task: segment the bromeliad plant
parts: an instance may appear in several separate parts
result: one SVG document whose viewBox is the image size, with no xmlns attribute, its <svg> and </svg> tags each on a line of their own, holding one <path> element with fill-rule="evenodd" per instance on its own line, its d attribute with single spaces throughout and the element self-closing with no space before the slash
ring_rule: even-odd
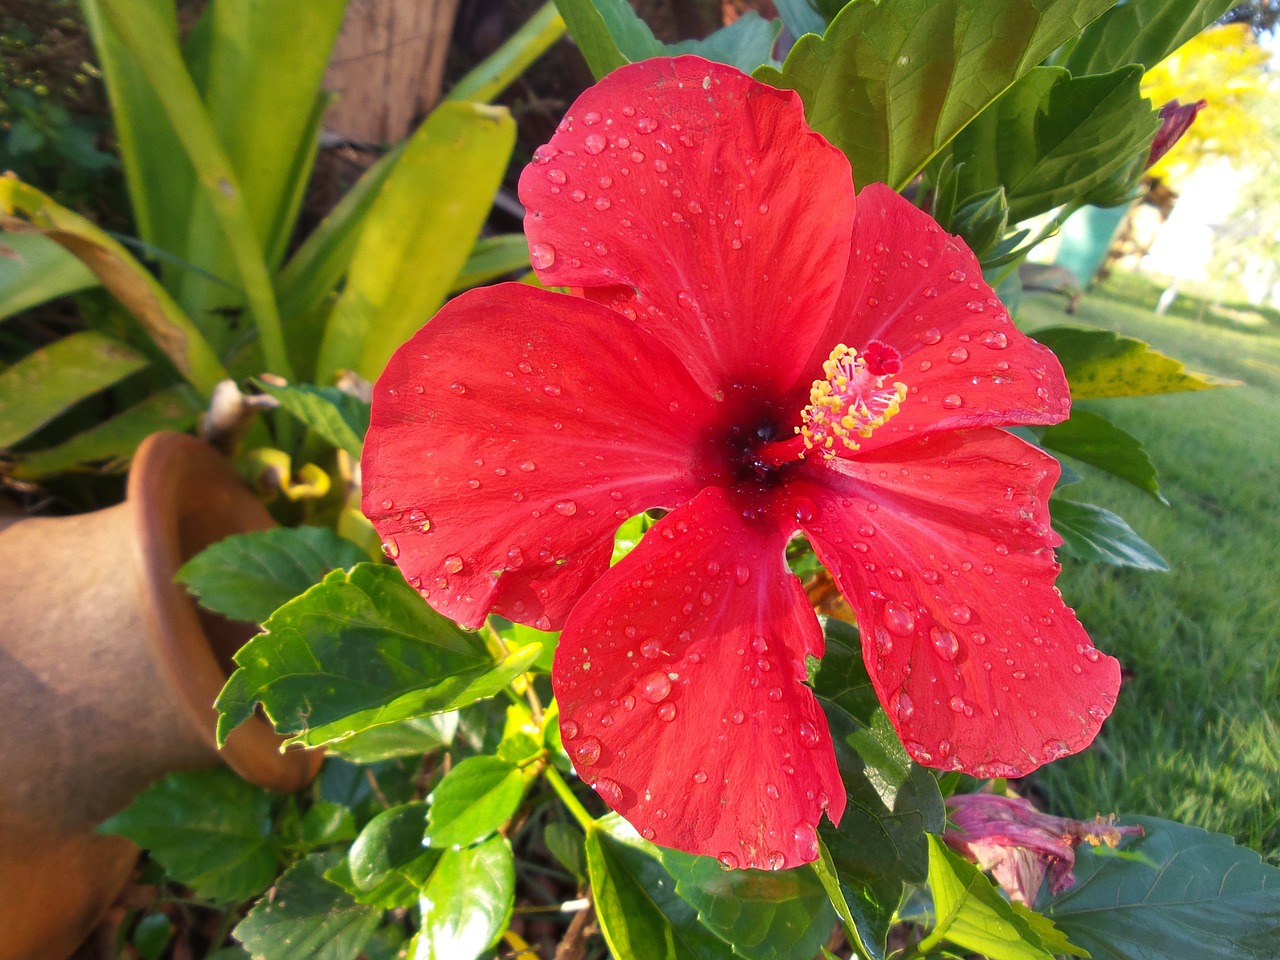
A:
<svg viewBox="0 0 1280 960">
<path fill-rule="evenodd" d="M 581 96 L 520 178 L 531 264 L 548 290 L 512 283 L 455 298 L 394 354 L 377 383 L 363 457 L 364 507 L 392 564 L 370 563 L 314 527 L 230 540 L 193 561 L 183 576 L 209 607 L 264 624 L 219 698 L 221 736 L 261 708 L 283 734 L 333 753 L 308 810 L 257 805 L 253 817 L 201 798 L 208 785 L 177 776 L 163 789 L 185 800 L 184 821 L 156 831 L 144 799 L 111 826 L 144 841 L 177 878 L 197 886 L 234 875 L 222 898 L 259 894 L 280 861 L 292 864 L 233 931 L 253 957 L 394 956 L 466 958 L 504 954 L 658 958 L 945 957 L 968 951 L 1001 960 L 1075 956 L 1154 957 L 1267 955 L 1280 924 L 1276 871 L 1223 838 L 1151 818 L 1073 835 L 1120 842 L 1119 856 L 1046 838 L 1046 819 L 1004 796 L 1005 780 L 1088 745 L 1115 704 L 1120 667 L 1095 647 L 1055 589 L 1054 549 L 1149 569 L 1161 559 L 1112 513 L 1061 498 L 1056 450 L 1160 494 L 1138 441 L 1072 401 L 1210 386 L 1137 342 L 1074 327 L 1023 334 L 1010 320 L 1018 263 L 1035 240 L 1020 221 L 1094 200 L 1123 200 L 1142 174 L 1159 124 L 1136 79 L 1224 5 L 1154 3 L 896 0 L 843 5 L 779 4 L 798 40 L 782 64 L 766 63 L 777 30 L 754 17 L 674 59 L 622 2 L 565 2 L 560 9 L 601 82 Z M 1023 818 L 1013 832 L 996 816 L 959 816 L 947 842 L 969 856 L 1004 847 L 1001 863 L 1031 861 L 1013 901 L 944 841 L 947 795 L 954 809 L 1009 806 Z M 796 573 L 834 581 L 858 624 L 817 617 Z M 192 869 L 186 822 L 227 836 L 222 868 Z M 543 910 L 576 914 L 569 924 L 538 925 Z"/>
</svg>

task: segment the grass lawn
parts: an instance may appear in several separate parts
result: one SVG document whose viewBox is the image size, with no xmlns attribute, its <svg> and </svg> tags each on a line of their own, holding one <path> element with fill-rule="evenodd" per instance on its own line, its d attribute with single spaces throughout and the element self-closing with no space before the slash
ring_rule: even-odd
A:
<svg viewBox="0 0 1280 960">
<path fill-rule="evenodd" d="M 1233 331 L 1231 316 L 1214 316 L 1210 322 L 1151 313 L 1139 278 L 1119 278 L 1084 298 L 1075 317 L 1063 314 L 1061 299 L 1041 295 L 1024 300 L 1018 319 L 1028 329 L 1064 322 L 1100 326 L 1142 339 L 1195 370 L 1245 381 L 1245 386 L 1158 397 L 1096 401 L 1087 405 L 1143 441 L 1157 466 L 1168 508 L 1126 484 L 1077 464 L 1086 479 L 1068 490 L 1072 499 L 1091 500 L 1120 514 L 1170 562 L 1170 574 L 1115 569 L 1068 560 L 1058 584 L 1099 647 L 1119 657 L 1126 676 L 1115 711 L 1091 750 L 1048 766 L 1038 777 L 1054 812 L 1086 817 L 1099 813 L 1150 813 L 1229 834 L 1280 864 L 1280 327 L 1267 323 Z"/>
</svg>

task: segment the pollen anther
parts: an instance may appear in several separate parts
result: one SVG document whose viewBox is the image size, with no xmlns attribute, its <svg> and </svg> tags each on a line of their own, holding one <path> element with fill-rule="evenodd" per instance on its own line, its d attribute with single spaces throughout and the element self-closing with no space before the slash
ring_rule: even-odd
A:
<svg viewBox="0 0 1280 960">
<path fill-rule="evenodd" d="M 901 382 L 886 383 L 891 375 L 901 369 L 900 355 L 891 346 L 872 340 L 861 355 L 844 344 L 838 344 L 823 365 L 825 379 L 815 380 L 810 392 L 810 402 L 802 412 L 802 426 L 797 428 L 808 450 L 818 449 L 828 456 L 834 456 L 836 440 L 851 450 L 860 449 L 856 437 L 867 438 L 877 428 L 898 412 L 901 403 L 907 394 L 907 385 Z"/>
</svg>

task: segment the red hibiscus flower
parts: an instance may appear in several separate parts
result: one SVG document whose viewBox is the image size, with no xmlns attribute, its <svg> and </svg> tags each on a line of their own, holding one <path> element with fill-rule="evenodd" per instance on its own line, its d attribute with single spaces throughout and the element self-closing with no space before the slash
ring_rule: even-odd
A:
<svg viewBox="0 0 1280 960">
<path fill-rule="evenodd" d="M 1051 352 L 1017 332 L 965 246 L 888 188 L 871 184 L 856 197 L 846 158 L 807 127 L 797 95 L 765 86 L 730 68 L 687 57 L 627 65 L 584 93 L 520 179 L 532 259 L 541 281 L 573 296 L 510 283 L 460 295 L 397 352 L 377 385 L 363 464 L 365 510 L 409 581 L 437 611 L 474 628 L 489 612 L 561 634 L 553 674 L 564 744 L 582 778 L 650 840 L 743 867 L 790 867 L 817 857 L 816 827 L 824 813 L 837 822 L 846 802 L 823 712 L 805 681 L 805 657 L 823 655 L 823 633 L 783 555 L 788 540 L 802 531 L 857 612 L 873 685 L 911 755 L 922 763 L 984 775 L 1015 775 L 1089 744 L 1114 702 L 1119 666 L 1096 650 L 1058 594 L 1046 500 L 1058 474 L 1057 462 L 998 427 L 1059 422 L 1069 411 L 1067 384 Z M 669 510 L 628 557 L 609 567 L 616 526 L 650 507 Z"/>
</svg>

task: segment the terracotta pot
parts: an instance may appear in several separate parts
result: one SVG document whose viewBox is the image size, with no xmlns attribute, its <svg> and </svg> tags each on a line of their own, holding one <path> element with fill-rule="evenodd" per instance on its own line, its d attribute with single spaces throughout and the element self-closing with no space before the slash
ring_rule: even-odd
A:
<svg viewBox="0 0 1280 960">
<path fill-rule="evenodd" d="M 71 954 L 108 908 L 127 879 L 139 851 L 125 838 L 94 834 L 94 825 L 124 808 L 140 790 L 165 773 L 226 763 L 252 783 L 280 791 L 298 790 L 313 778 L 322 759 L 318 752 L 280 751 L 280 739 L 260 717 L 234 731 L 223 751 L 215 749 L 215 699 L 226 679 L 232 655 L 254 632 L 198 609 L 172 577 L 181 564 L 210 544 L 232 534 L 269 528 L 273 521 L 218 452 L 190 436 L 162 432 L 144 441 L 133 462 L 124 504 L 83 516 L 0 520 L 0 960 L 61 960 Z"/>
</svg>

